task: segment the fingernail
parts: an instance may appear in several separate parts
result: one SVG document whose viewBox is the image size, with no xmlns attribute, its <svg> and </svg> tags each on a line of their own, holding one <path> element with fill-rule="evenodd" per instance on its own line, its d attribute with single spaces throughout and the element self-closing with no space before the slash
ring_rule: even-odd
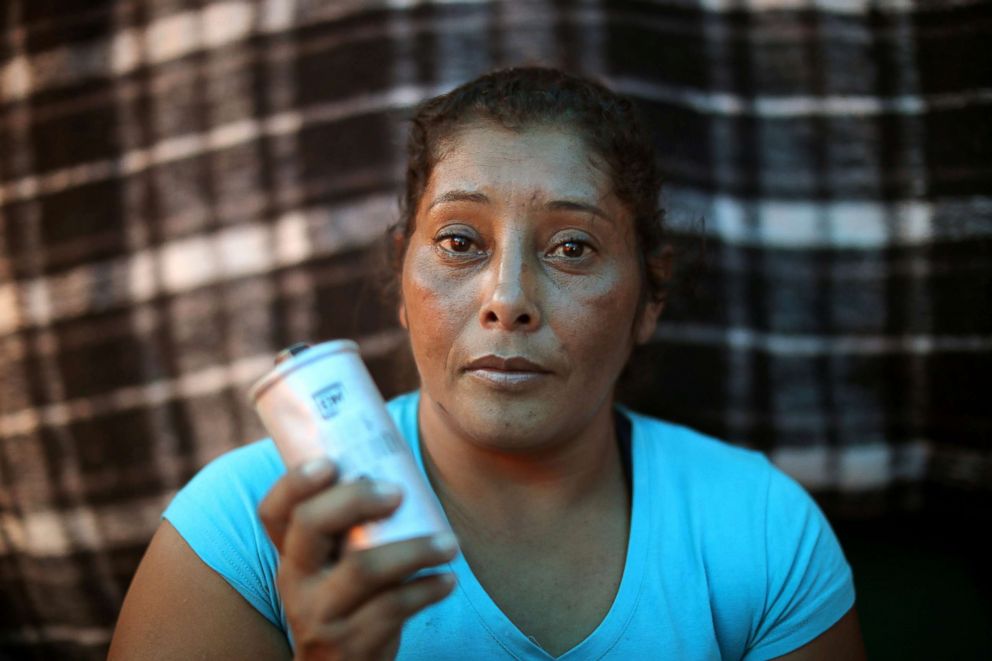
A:
<svg viewBox="0 0 992 661">
<path fill-rule="evenodd" d="M 305 478 L 313 481 L 325 478 L 330 475 L 332 468 L 331 461 L 324 457 L 319 457 L 308 461 L 301 466 L 300 471 Z"/>
<path fill-rule="evenodd" d="M 402 495 L 402 489 L 396 484 L 385 482 L 376 482 L 373 486 L 373 491 L 376 496 L 382 499 L 391 500 Z"/>
<path fill-rule="evenodd" d="M 432 538 L 431 543 L 432 547 L 441 554 L 449 555 L 453 553 L 458 549 L 458 545 L 456 537 L 451 533 L 440 533 Z"/>
</svg>

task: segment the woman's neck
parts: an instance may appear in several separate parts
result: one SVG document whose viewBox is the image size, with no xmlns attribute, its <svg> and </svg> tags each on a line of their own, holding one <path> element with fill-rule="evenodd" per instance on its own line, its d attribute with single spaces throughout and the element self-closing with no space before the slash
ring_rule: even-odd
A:
<svg viewBox="0 0 992 661">
<path fill-rule="evenodd" d="M 454 527 L 492 538 L 533 538 L 533 533 L 551 530 L 597 514 L 600 509 L 616 507 L 618 498 L 626 499 L 626 485 L 616 435 L 611 402 L 606 403 L 579 431 L 561 439 L 551 439 L 528 450 L 503 450 L 481 445 L 459 433 L 430 400 L 422 395 L 418 415 L 421 449 L 427 474 Z"/>
</svg>

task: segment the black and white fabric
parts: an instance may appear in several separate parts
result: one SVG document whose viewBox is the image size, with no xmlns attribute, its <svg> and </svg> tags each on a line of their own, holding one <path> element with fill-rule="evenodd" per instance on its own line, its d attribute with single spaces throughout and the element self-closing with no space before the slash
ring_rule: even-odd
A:
<svg viewBox="0 0 992 661">
<path fill-rule="evenodd" d="M 404 120 L 417 102 L 497 66 L 539 62 L 594 76 L 635 99 L 652 131 L 664 172 L 670 233 L 685 266 L 653 343 L 636 358 L 639 375 L 623 392 L 634 407 L 764 451 L 837 510 L 870 502 L 878 513 L 918 504 L 926 484 L 987 493 L 992 479 L 992 75 L 992 3 L 968 0 L 706 0 L 532 2 L 375 0 L 101 0 L 88 2 L 6 0 L 0 12 L 0 658 L 103 658 L 127 583 L 170 495 L 208 460 L 263 433 L 246 400 L 248 385 L 268 368 L 277 349 L 302 339 L 356 338 L 386 396 L 415 385 L 393 309 L 379 302 L 378 245 L 395 217 L 403 166 Z"/>
</svg>

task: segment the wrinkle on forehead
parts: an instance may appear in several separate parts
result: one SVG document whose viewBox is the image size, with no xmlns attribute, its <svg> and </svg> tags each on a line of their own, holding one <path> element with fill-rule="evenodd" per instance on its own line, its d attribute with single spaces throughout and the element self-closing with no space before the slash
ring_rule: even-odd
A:
<svg viewBox="0 0 992 661">
<path fill-rule="evenodd" d="M 457 127 L 444 140 L 421 200 L 423 210 L 439 195 L 454 190 L 484 193 L 493 200 L 497 195 L 503 202 L 507 199 L 502 193 L 509 190 L 515 194 L 511 204 L 534 208 L 555 200 L 571 200 L 599 207 L 614 221 L 615 229 L 628 239 L 635 234 L 629 206 L 617 196 L 609 165 L 588 143 L 581 133 L 566 125 L 538 124 L 519 130 L 505 128 L 494 122 L 476 121 Z M 521 164 L 543 161 L 548 177 L 536 176 Z M 588 217 L 589 228 L 595 225 L 595 213 L 581 213 L 582 218 Z M 482 171 L 486 173 L 486 180 L 479 176 Z"/>
<path fill-rule="evenodd" d="M 570 161 L 544 162 L 540 164 L 544 176 L 538 180 L 531 178 L 534 173 L 527 165 L 537 162 L 539 157 L 514 150 L 504 157 L 500 155 L 480 154 L 473 155 L 461 154 L 454 155 L 435 170 L 446 179 L 446 183 L 455 188 L 484 190 L 489 184 L 505 185 L 507 190 L 519 193 L 527 192 L 530 201 L 542 203 L 555 199 L 569 199 L 594 204 L 610 195 L 610 181 L 600 181 L 599 175 L 589 170 L 579 170 Z M 485 171 L 487 179 L 481 181 L 479 173 Z"/>
</svg>

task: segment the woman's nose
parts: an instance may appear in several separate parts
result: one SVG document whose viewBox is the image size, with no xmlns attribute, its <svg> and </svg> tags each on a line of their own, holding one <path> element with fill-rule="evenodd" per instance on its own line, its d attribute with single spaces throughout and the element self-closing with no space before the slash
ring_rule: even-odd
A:
<svg viewBox="0 0 992 661">
<path fill-rule="evenodd" d="M 541 321 L 539 308 L 536 303 L 533 290 L 534 284 L 530 275 L 528 265 L 521 259 L 506 259 L 498 263 L 496 271 L 493 275 L 491 289 L 488 293 L 480 310 L 480 323 L 486 328 L 527 331 L 538 328 Z"/>
</svg>

